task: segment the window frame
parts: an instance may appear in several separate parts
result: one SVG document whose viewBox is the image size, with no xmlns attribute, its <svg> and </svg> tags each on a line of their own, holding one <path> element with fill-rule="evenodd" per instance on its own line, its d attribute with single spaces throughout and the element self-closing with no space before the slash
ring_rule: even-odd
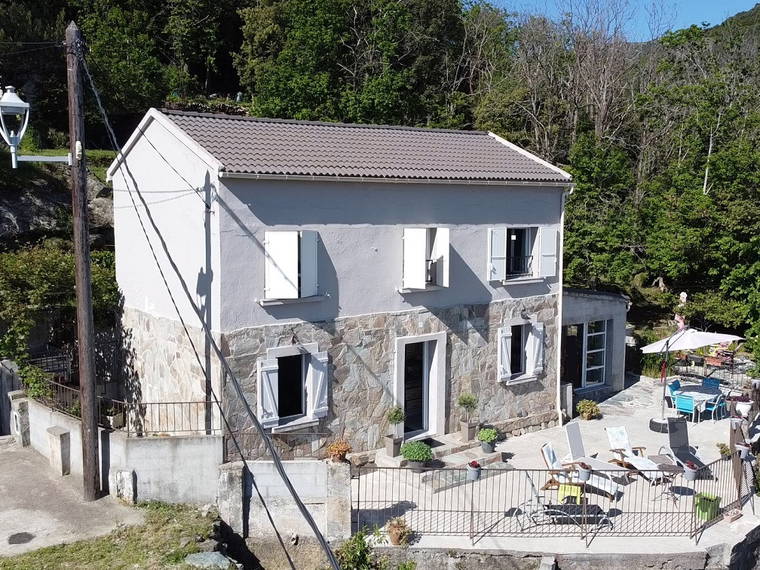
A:
<svg viewBox="0 0 760 570">
<path fill-rule="evenodd" d="M 488 228 L 486 275 L 486 280 L 491 283 L 496 282 L 506 285 L 517 283 L 529 283 L 556 277 L 558 272 L 558 240 L 559 229 L 552 225 L 526 224 L 509 224 Z M 526 230 L 530 231 L 529 248 L 526 244 L 525 251 L 530 251 L 531 263 L 531 271 L 527 273 L 508 273 L 508 267 L 509 259 L 515 257 L 509 255 L 509 233 L 515 230 Z M 503 255 L 494 255 L 496 238 L 500 243 L 503 238 Z M 498 259 L 498 264 L 493 261 Z"/>
<path fill-rule="evenodd" d="M 546 365 L 546 353 L 545 349 L 546 335 L 546 324 L 536 318 L 535 314 L 526 319 L 520 318 L 504 320 L 496 330 L 497 353 L 497 381 L 506 385 L 513 385 L 536 380 L 544 376 Z M 523 342 L 522 360 L 523 370 L 519 373 L 514 373 L 511 369 L 511 350 L 512 330 L 513 326 L 522 326 Z M 504 374 L 502 363 L 503 357 L 502 338 L 506 329 L 509 329 L 510 359 L 510 367 L 508 376 Z M 539 352 L 540 354 L 540 364 L 538 361 Z"/>
<path fill-rule="evenodd" d="M 607 345 L 607 319 L 599 319 L 597 320 L 584 322 L 582 370 L 582 389 L 589 388 L 596 388 L 606 383 Z M 588 367 L 588 354 L 602 354 L 602 364 Z M 590 337 L 601 337 L 602 341 L 601 348 L 589 349 L 588 346 Z M 588 372 L 592 371 L 601 370 L 601 380 L 596 382 L 588 382 Z M 603 323 L 601 331 L 590 332 L 592 323 Z"/>
</svg>

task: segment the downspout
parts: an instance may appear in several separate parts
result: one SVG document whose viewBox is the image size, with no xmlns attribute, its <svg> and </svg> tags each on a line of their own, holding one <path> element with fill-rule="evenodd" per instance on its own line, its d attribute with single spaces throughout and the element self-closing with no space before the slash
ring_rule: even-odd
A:
<svg viewBox="0 0 760 570">
<path fill-rule="evenodd" d="M 561 406 L 561 371 L 562 337 L 563 307 L 564 278 L 563 274 L 564 266 L 564 230 L 565 204 L 567 197 L 573 193 L 574 189 L 574 185 L 570 185 L 562 194 L 561 201 L 560 226 L 560 234 L 558 267 L 559 287 L 558 312 L 556 329 L 557 333 L 556 342 L 556 409 L 558 416 L 558 426 L 563 426 L 563 416 Z M 573 411 L 567 411 L 571 414 Z"/>
</svg>

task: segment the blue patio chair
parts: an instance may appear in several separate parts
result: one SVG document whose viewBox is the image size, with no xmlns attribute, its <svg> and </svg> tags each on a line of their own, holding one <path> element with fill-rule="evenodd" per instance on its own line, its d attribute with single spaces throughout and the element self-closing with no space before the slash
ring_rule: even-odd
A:
<svg viewBox="0 0 760 570">
<path fill-rule="evenodd" d="M 720 391 L 720 380 L 715 378 L 707 377 L 703 379 L 702 386 L 706 388 L 713 389 Z"/>
<path fill-rule="evenodd" d="M 681 385 L 679 380 L 674 380 L 668 384 L 668 396 L 670 400 L 669 403 L 670 407 L 675 407 L 674 400 L 677 392 L 681 389 Z"/>
<path fill-rule="evenodd" d="M 696 415 L 697 409 L 695 406 L 694 400 L 692 396 L 680 394 L 676 394 L 674 398 L 675 404 L 675 408 L 678 413 L 689 413 L 692 417 L 692 421 L 696 421 Z"/>
<path fill-rule="evenodd" d="M 724 395 L 720 394 L 713 399 L 706 402 L 705 405 L 704 411 L 710 413 L 712 420 L 715 421 L 716 419 L 716 414 L 719 418 L 723 415 L 727 415 L 727 404 Z"/>
</svg>

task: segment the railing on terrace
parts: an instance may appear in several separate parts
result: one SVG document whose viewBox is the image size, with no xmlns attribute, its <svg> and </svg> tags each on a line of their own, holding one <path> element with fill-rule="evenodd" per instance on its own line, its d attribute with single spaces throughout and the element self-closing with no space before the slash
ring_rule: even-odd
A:
<svg viewBox="0 0 760 570">
<path fill-rule="evenodd" d="M 215 403 L 210 401 L 184 402 L 140 402 L 134 403 L 98 397 L 96 406 L 99 425 L 108 428 L 125 430 L 128 436 L 207 434 L 220 433 L 219 419 Z M 47 379 L 44 384 L 27 390 L 31 397 L 51 408 L 73 417 L 81 418 L 80 390 Z"/>
<path fill-rule="evenodd" d="M 466 535 L 475 543 L 485 536 L 538 537 L 566 536 L 583 538 L 588 545 L 595 536 L 686 536 L 697 539 L 704 529 L 722 519 L 724 512 L 740 507 L 752 499 L 753 487 L 752 472 L 749 462 L 742 462 L 737 455 L 728 460 L 720 460 L 701 468 L 696 481 L 687 481 L 683 473 L 639 472 L 621 475 L 619 471 L 593 472 L 591 482 L 580 485 L 551 484 L 561 477 L 557 472 L 540 469 L 483 468 L 479 480 L 468 481 L 466 469 L 432 469 L 420 474 L 406 468 L 359 467 L 352 470 L 352 521 L 354 529 L 384 527 L 391 518 L 401 517 L 417 535 Z M 607 476 L 619 481 L 620 491 L 615 498 L 603 495 L 593 483 Z M 720 497 L 720 504 L 716 507 L 711 497 Z"/>
<path fill-rule="evenodd" d="M 507 278 L 514 278 L 514 277 L 530 275 L 533 273 L 533 256 L 510 256 L 506 258 L 506 272 Z"/>
</svg>

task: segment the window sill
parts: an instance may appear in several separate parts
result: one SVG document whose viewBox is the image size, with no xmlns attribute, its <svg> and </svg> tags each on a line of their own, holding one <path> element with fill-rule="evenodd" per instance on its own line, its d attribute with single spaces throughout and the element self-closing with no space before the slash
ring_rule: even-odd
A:
<svg viewBox="0 0 760 570">
<path fill-rule="evenodd" d="M 545 282 L 546 278 L 542 277 L 515 277 L 517 278 L 508 279 L 501 281 L 501 284 L 505 286 L 510 285 L 533 284 Z"/>
<path fill-rule="evenodd" d="M 505 385 L 509 386 L 522 384 L 537 381 L 541 378 L 542 375 L 530 374 L 528 375 L 523 375 L 512 378 L 511 379 L 502 381 Z"/>
<path fill-rule="evenodd" d="M 436 291 L 446 289 L 446 287 L 435 285 L 431 285 L 421 289 L 417 289 L 401 288 L 397 289 L 397 292 L 402 295 L 412 293 L 419 293 L 423 292 Z"/>
<path fill-rule="evenodd" d="M 272 434 L 287 433 L 318 425 L 320 420 L 318 418 L 304 417 L 282 425 L 276 426 L 272 428 Z"/>
<path fill-rule="evenodd" d="M 258 302 L 261 306 L 272 306 L 296 304 L 323 301 L 329 297 L 326 295 L 317 295 L 313 296 L 291 299 L 259 299 Z"/>
</svg>

